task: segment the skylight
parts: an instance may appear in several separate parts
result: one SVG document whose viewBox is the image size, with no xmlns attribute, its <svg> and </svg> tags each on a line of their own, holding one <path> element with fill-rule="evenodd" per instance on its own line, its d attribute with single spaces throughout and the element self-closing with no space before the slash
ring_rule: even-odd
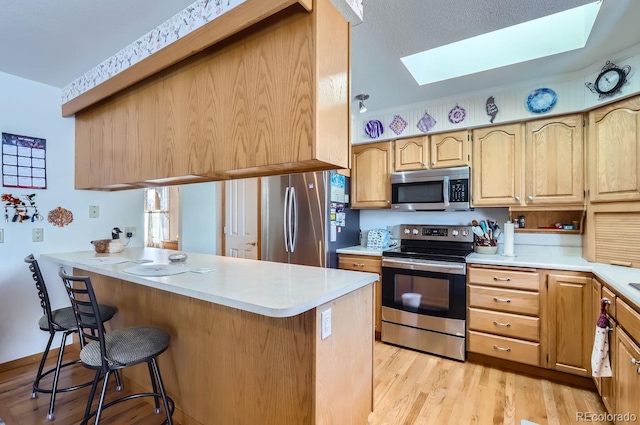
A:
<svg viewBox="0 0 640 425">
<path fill-rule="evenodd" d="M 585 46 L 601 6 L 601 0 L 578 7 L 495 31 L 401 58 L 402 61 L 419 85 L 423 85 L 535 59 L 582 48 Z"/>
</svg>

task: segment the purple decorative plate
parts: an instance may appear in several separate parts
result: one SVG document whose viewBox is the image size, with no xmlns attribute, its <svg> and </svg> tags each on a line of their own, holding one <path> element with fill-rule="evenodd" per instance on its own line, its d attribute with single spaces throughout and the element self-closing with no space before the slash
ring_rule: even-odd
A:
<svg viewBox="0 0 640 425">
<path fill-rule="evenodd" d="M 365 132 L 370 138 L 375 139 L 382 135 L 384 130 L 382 123 L 378 120 L 370 120 L 365 126 Z"/>
<path fill-rule="evenodd" d="M 432 129 L 436 124 L 436 120 L 430 115 L 426 112 L 423 116 L 419 121 L 417 125 L 418 129 L 423 132 L 426 133 Z"/>
<path fill-rule="evenodd" d="M 389 126 L 392 131 L 397 135 L 400 135 L 404 130 L 407 126 L 407 122 L 400 116 L 395 114 L 394 118 Z"/>
<path fill-rule="evenodd" d="M 449 112 L 448 117 L 449 121 L 453 124 L 457 124 L 461 122 L 465 119 L 466 115 L 466 113 L 465 109 L 457 105 Z"/>
</svg>

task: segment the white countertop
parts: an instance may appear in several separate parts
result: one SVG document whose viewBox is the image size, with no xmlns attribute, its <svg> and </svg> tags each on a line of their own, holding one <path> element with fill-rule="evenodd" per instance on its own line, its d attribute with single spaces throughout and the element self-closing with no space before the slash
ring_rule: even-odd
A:
<svg viewBox="0 0 640 425">
<path fill-rule="evenodd" d="M 336 249 L 337 254 L 349 254 L 360 255 L 377 256 L 382 257 L 382 249 L 377 250 L 371 249 L 366 248 L 366 246 L 358 245 L 354 246 Z"/>
<path fill-rule="evenodd" d="M 169 264 L 168 255 L 177 253 L 176 251 L 153 248 L 128 248 L 118 254 L 97 254 L 93 251 L 49 254 L 40 255 L 41 259 L 54 262 L 67 267 L 72 267 L 174 293 L 266 316 L 277 317 L 288 317 L 297 315 L 372 283 L 378 279 L 378 274 L 279 263 L 193 253 L 186 253 L 188 257 L 185 263 L 174 263 L 170 266 L 190 269 L 209 268 L 215 270 L 207 273 L 187 272 L 170 276 L 150 277 L 130 274 L 122 270 L 138 265 L 132 261 L 148 258 L 154 262 L 144 264 Z M 114 264 L 94 264 L 96 258 L 110 258 L 125 258 L 131 261 Z"/>
</svg>

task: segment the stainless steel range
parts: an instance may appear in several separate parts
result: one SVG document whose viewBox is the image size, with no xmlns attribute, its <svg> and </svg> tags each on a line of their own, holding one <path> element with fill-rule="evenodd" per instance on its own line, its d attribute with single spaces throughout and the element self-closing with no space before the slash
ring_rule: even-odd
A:
<svg viewBox="0 0 640 425">
<path fill-rule="evenodd" d="M 466 256 L 473 251 L 473 234 L 470 226 L 414 225 L 401 225 L 401 242 L 399 247 L 383 252 L 382 265 L 382 320 L 381 339 L 385 342 L 464 361 L 466 357 L 465 335 L 466 329 Z"/>
</svg>

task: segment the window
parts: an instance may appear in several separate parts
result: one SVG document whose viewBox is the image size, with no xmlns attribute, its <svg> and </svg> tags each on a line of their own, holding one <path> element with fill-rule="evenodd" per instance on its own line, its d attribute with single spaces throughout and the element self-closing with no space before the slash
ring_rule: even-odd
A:
<svg viewBox="0 0 640 425">
<path fill-rule="evenodd" d="M 145 236 L 145 246 L 162 248 L 162 242 L 173 241 L 177 241 L 178 237 L 179 197 L 179 187 L 162 187 L 148 188 L 144 190 Z"/>
</svg>

